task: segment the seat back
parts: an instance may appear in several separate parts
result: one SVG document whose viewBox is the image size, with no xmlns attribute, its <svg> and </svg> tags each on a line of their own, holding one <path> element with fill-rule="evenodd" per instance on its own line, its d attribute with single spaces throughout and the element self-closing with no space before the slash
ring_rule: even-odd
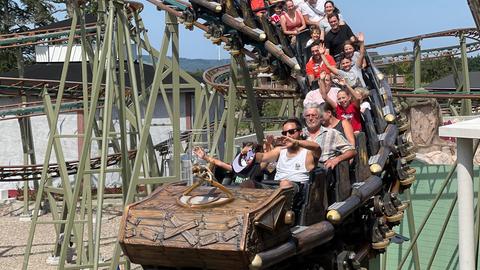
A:
<svg viewBox="0 0 480 270">
<path fill-rule="evenodd" d="M 371 172 L 369 168 L 368 159 L 369 155 L 367 149 L 367 140 L 366 136 L 364 132 L 360 132 L 355 134 L 355 142 L 357 153 L 354 159 L 354 178 L 354 182 L 363 182 L 371 176 Z"/>
<path fill-rule="evenodd" d="M 378 153 L 379 147 L 380 147 L 376 129 L 375 130 L 375 125 L 373 119 L 371 111 L 367 108 L 362 114 L 363 119 L 365 124 L 364 126 L 367 137 L 367 147 L 369 156 L 375 155 Z"/>
<path fill-rule="evenodd" d="M 306 44 L 310 38 L 310 29 L 306 29 L 302 31 L 296 36 L 296 49 L 295 47 L 296 52 L 296 56 L 297 60 L 300 65 L 302 70 L 305 70 L 306 63 L 307 63 L 310 56 L 309 51 L 310 53 L 309 47 L 308 50 L 308 54 L 306 48 Z"/>
<path fill-rule="evenodd" d="M 341 162 L 334 168 L 332 176 L 334 177 L 334 181 L 332 186 L 334 189 L 333 198 L 337 202 L 342 201 L 349 197 L 351 193 L 351 183 L 349 162 L 346 160 Z"/>
<path fill-rule="evenodd" d="M 305 194 L 304 203 L 301 209 L 300 214 L 298 218 L 298 225 L 305 226 L 311 225 L 319 222 L 325 220 L 326 212 L 327 207 L 328 209 L 327 191 L 326 170 L 322 168 L 317 168 L 311 172 L 310 177 L 310 181 L 306 184 L 305 189 Z"/>
</svg>

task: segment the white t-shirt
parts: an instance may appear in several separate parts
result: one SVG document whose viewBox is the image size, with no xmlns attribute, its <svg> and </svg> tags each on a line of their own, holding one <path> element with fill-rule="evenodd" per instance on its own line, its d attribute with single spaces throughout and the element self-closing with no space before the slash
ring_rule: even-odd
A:
<svg viewBox="0 0 480 270">
<path fill-rule="evenodd" d="M 292 0 L 292 1 L 294 5 L 294 6 L 298 8 L 301 4 L 305 3 L 305 1 L 303 0 Z"/>
<path fill-rule="evenodd" d="M 339 70 L 339 75 L 343 77 L 352 88 L 355 88 L 360 86 L 362 87 L 366 87 L 366 85 L 363 79 L 362 72 L 360 68 L 356 65 L 353 65 L 349 71 Z"/>
<path fill-rule="evenodd" d="M 299 5 L 300 10 L 301 14 L 307 16 L 311 22 L 318 22 L 320 27 L 320 22 L 321 20 L 324 16 L 324 5 L 326 1 L 322 0 L 317 0 L 316 4 L 314 5 L 308 4 L 308 0 L 302 4 Z M 313 10 L 312 7 L 316 9 L 316 11 Z"/>
<path fill-rule="evenodd" d="M 306 168 L 305 164 L 308 150 L 303 148 L 300 148 L 296 155 L 292 157 L 288 157 L 287 154 L 288 149 L 284 149 L 280 150 L 279 158 L 278 159 L 276 169 L 277 170 L 274 179 L 278 181 L 282 180 L 286 180 L 303 183 L 309 180 L 309 172 Z"/>
<path fill-rule="evenodd" d="M 356 50 L 353 54 L 352 59 L 351 57 L 352 65 L 351 63 L 352 67 L 356 65 L 358 61 L 358 60 L 360 57 L 360 53 L 357 51 Z"/>
<path fill-rule="evenodd" d="M 361 103 L 360 106 L 360 110 L 362 113 L 367 109 L 371 110 L 371 106 L 369 102 L 367 101 L 365 101 Z"/>
</svg>

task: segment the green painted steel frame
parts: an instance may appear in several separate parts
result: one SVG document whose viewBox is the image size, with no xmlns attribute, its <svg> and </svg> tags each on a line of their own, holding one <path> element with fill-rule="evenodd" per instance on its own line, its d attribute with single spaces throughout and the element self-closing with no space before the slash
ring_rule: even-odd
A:
<svg viewBox="0 0 480 270">
<path fill-rule="evenodd" d="M 440 199 L 445 189 L 448 185 L 456 169 L 457 165 L 457 161 L 456 160 L 447 176 L 443 181 L 441 186 L 437 194 L 420 225 L 417 232 L 416 232 L 411 240 L 411 242 L 401 260 L 397 268 L 399 270 L 401 270 L 407 259 L 410 253 L 415 246 L 417 241 L 430 217 L 432 213 Z M 437 239 L 436 244 L 429 262 L 429 268 L 433 262 L 435 256 L 446 228 L 446 224 L 450 218 L 451 214 L 452 213 L 448 214 L 441 231 Z M 476 228 L 479 228 L 480 217 L 480 213 L 478 209 L 480 205 L 477 204 L 477 213 Z M 473 148 L 477 150 L 480 143 L 478 139 Z M 479 241 L 478 234 L 476 236 L 475 242 L 478 247 L 478 239 Z M 449 210 L 453 210 L 453 206 L 451 206 Z M 480 200 L 476 201 L 480 203 Z"/>
</svg>

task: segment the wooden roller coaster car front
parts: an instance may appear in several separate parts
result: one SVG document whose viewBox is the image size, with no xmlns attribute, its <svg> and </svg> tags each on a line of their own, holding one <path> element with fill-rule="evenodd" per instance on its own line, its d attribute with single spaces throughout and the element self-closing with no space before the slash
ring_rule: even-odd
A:
<svg viewBox="0 0 480 270">
<path fill-rule="evenodd" d="M 226 204 L 215 207 L 186 207 L 182 202 L 184 193 L 188 188 L 183 182 L 160 187 L 145 200 L 127 206 L 122 219 L 120 233 L 120 243 L 124 252 L 132 262 L 146 266 L 180 267 L 195 267 L 207 269 L 247 269 L 256 254 L 264 250 L 270 249 L 286 242 L 291 236 L 290 229 L 294 221 L 291 210 L 292 206 L 293 190 L 284 188 L 274 189 L 252 189 L 234 188 L 230 189 L 236 199 Z M 198 201 L 216 198 L 225 199 L 225 196 L 216 189 L 203 186 L 193 191 L 190 195 Z"/>
</svg>

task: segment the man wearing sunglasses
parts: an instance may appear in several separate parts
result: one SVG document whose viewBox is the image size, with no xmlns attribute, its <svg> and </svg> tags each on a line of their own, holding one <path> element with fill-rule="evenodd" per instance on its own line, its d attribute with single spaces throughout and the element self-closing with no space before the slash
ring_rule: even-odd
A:
<svg viewBox="0 0 480 270">
<path fill-rule="evenodd" d="M 301 140 L 302 127 L 300 121 L 296 117 L 285 121 L 282 126 L 282 136 L 276 141 L 279 141 L 281 145 L 266 153 L 257 153 L 256 158 L 258 162 L 277 162 L 275 180 L 280 181 L 280 187 L 294 187 L 296 192 L 302 190 L 304 183 L 309 180 L 309 172 L 315 168 L 317 160 L 321 154 L 320 146 L 315 141 Z"/>
</svg>

